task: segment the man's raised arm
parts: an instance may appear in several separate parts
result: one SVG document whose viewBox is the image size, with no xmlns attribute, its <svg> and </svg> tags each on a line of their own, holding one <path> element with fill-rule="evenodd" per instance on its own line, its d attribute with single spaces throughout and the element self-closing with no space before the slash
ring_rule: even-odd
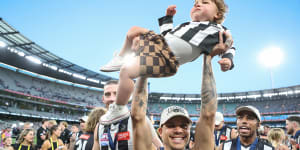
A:
<svg viewBox="0 0 300 150">
<path fill-rule="evenodd" d="M 152 144 L 152 136 L 150 128 L 146 120 L 147 100 L 148 100 L 147 83 L 147 78 L 141 77 L 139 77 L 136 82 L 133 97 L 131 108 L 131 113 L 133 129 L 133 144 L 134 150 L 151 150 Z"/>
<path fill-rule="evenodd" d="M 201 100 L 201 105 L 200 118 L 197 123 L 196 125 L 195 138 L 195 145 L 193 149 L 196 150 L 213 150 L 214 148 L 214 122 L 215 114 L 217 110 L 217 96 L 215 80 L 213 74 L 212 70 L 211 61 L 212 57 L 204 54 L 204 58 L 203 71 L 202 79 Z"/>
</svg>

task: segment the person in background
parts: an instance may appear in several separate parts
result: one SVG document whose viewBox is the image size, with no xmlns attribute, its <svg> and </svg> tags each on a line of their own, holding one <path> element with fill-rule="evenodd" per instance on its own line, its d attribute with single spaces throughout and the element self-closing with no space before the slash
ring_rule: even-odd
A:
<svg viewBox="0 0 300 150">
<path fill-rule="evenodd" d="M 37 131 L 36 138 L 37 136 L 37 144 L 36 146 L 38 150 L 40 149 L 42 145 L 46 138 L 47 134 L 48 120 L 44 119 L 42 121 L 42 125 Z"/>
<path fill-rule="evenodd" d="M 47 133 L 47 138 L 44 142 L 41 148 L 41 150 L 67 150 L 67 147 L 66 147 L 61 139 L 59 139 L 59 137 L 61 134 L 61 130 L 58 125 L 53 125 L 49 130 L 48 135 Z"/>
<path fill-rule="evenodd" d="M 74 150 L 91 150 L 93 149 L 94 141 L 94 131 L 96 127 L 100 117 L 104 114 L 106 113 L 106 109 L 102 107 L 97 107 L 99 108 L 94 108 L 88 116 L 88 120 L 87 121 L 84 129 L 82 130 L 85 131 L 81 135 L 77 140 L 75 143 L 75 147 Z"/>
<path fill-rule="evenodd" d="M 51 129 L 54 125 L 58 125 L 57 124 L 56 120 L 49 120 L 48 123 L 48 129 Z"/>
<path fill-rule="evenodd" d="M 7 137 L 11 137 L 11 132 L 10 134 L 11 130 L 11 127 L 6 127 L 1 133 L 1 142 L 0 147 L 4 146 L 3 145 L 3 139 Z"/>
<path fill-rule="evenodd" d="M 274 128 L 270 130 L 269 131 L 267 135 L 267 138 L 270 143 L 271 143 L 274 148 L 275 146 L 275 150 L 289 150 L 289 149 L 287 145 L 285 145 L 285 134 L 283 129 L 278 128 Z"/>
<path fill-rule="evenodd" d="M 223 143 L 228 140 L 235 139 L 237 136 L 237 131 L 228 125 L 227 126 L 224 122 L 224 117 L 222 113 L 220 112 L 216 112 L 215 119 L 215 128 L 214 132 L 215 140 L 216 147 L 217 147 L 222 143 Z"/>
<path fill-rule="evenodd" d="M 36 150 L 35 146 L 33 145 L 34 139 L 34 130 L 30 128 L 28 129 L 24 129 L 20 134 L 18 139 L 17 140 L 16 144 L 13 145 L 14 150 Z"/>
<path fill-rule="evenodd" d="M 261 120 L 261 116 L 259 110 L 253 106 L 247 105 L 249 106 L 241 106 L 236 109 L 236 115 L 237 117 L 236 126 L 237 124 L 238 138 L 227 141 L 219 146 L 219 150 L 237 150 L 239 149 L 244 150 L 248 149 L 265 150 L 274 150 L 274 147 L 268 142 L 259 138 L 258 133 L 258 129 L 260 126 Z"/>
<path fill-rule="evenodd" d="M 3 140 L 3 149 L 6 150 L 14 150 L 14 148 L 12 146 L 12 138 L 10 137 L 5 137 Z"/>
<path fill-rule="evenodd" d="M 294 149 L 299 150 L 300 148 L 299 143 L 300 145 L 300 116 L 289 116 L 286 120 L 286 126 L 287 134 L 291 135 L 291 138 L 289 140 L 290 145 L 290 149 Z"/>
<path fill-rule="evenodd" d="M 67 147 L 68 147 L 68 145 L 70 142 L 71 132 L 68 128 L 68 123 L 65 121 L 61 121 L 59 125 L 62 131 L 61 136 L 60 134 L 60 138 Z"/>
</svg>

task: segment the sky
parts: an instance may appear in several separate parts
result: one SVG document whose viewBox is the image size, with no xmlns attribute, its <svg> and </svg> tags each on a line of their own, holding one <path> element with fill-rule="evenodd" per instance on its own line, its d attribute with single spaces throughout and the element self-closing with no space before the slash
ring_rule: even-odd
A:
<svg viewBox="0 0 300 150">
<path fill-rule="evenodd" d="M 0 17 L 26 37 L 33 41 L 45 49 L 71 62 L 97 72 L 113 77 L 118 78 L 118 72 L 112 73 L 103 73 L 99 71 L 100 66 L 104 65 L 113 57 L 113 53 L 120 50 L 123 44 L 127 31 L 133 26 L 138 26 L 153 30 L 159 34 L 159 29 L 157 19 L 165 15 L 166 8 L 174 3 L 177 7 L 177 13 L 174 17 L 174 26 L 190 20 L 190 10 L 195 2 L 192 0 L 131 0 L 127 1 L 121 0 L 112 1 L 96 0 L 1 0 L 0 11 Z M 230 29 L 234 39 L 234 44 L 236 48 L 236 55 L 234 59 L 235 68 L 227 72 L 222 72 L 217 62 L 221 58 L 215 57 L 212 62 L 218 93 L 243 92 L 300 85 L 300 68 L 298 64 L 300 56 L 299 43 L 300 27 L 300 0 L 294 0 L 281 1 L 275 0 L 226 0 L 229 10 L 226 15 L 226 19 L 223 25 Z M 199 56 L 198 60 L 182 65 L 175 76 L 166 78 L 152 78 L 148 80 L 150 83 L 150 92 L 156 92 L 185 94 L 197 94 L 201 92 L 202 72 L 202 66 L 203 56 Z M 259 60 L 259 56 L 262 51 L 271 47 L 278 47 L 283 53 L 283 59 L 280 64 L 273 68 L 269 68 L 263 65 Z"/>
</svg>

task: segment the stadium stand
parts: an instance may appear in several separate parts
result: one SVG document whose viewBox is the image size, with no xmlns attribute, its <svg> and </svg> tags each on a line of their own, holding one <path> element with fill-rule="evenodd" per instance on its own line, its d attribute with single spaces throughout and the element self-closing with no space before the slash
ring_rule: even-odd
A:
<svg viewBox="0 0 300 150">
<path fill-rule="evenodd" d="M 0 120 L 0 126 L 5 126 L 18 123 L 14 120 L 30 120 L 35 124 L 43 118 L 58 120 L 65 120 L 72 123 L 78 122 L 78 118 L 88 113 L 90 109 L 96 106 L 103 106 L 101 99 L 103 84 L 104 82 L 113 78 L 92 71 L 68 61 L 54 54 L 38 45 L 24 36 L 0 18 L 0 42 L 0 118 L 5 118 Z M 226 123 L 234 126 L 236 120 L 234 114 L 236 107 L 243 105 L 254 105 L 261 111 L 263 122 L 275 126 L 283 127 L 285 119 L 290 115 L 300 115 L 300 85 L 275 89 L 230 93 L 218 93 L 218 99 L 219 105 L 218 110 L 224 114 Z M 160 119 L 160 114 L 163 109 L 171 105 L 179 105 L 187 109 L 191 116 L 193 122 L 198 120 L 201 104 L 201 94 L 196 94 L 153 93 L 149 94 L 148 114 L 152 116 L 157 127 Z"/>
</svg>

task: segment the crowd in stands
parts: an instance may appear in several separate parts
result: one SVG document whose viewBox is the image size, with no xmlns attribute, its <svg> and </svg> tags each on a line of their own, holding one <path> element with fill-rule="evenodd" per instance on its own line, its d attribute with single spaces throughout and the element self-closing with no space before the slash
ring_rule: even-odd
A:
<svg viewBox="0 0 300 150">
<path fill-rule="evenodd" d="M 0 89 L 7 89 L 26 94 L 45 98 L 53 100 L 57 100 L 75 104 L 90 106 L 97 106 L 104 105 L 101 102 L 101 92 L 99 91 L 86 89 L 68 85 L 61 84 L 46 80 L 40 79 L 23 74 L 14 72 L 10 70 L 4 69 L 0 69 Z"/>
<path fill-rule="evenodd" d="M 242 103 L 223 103 L 221 100 L 219 103 L 218 111 L 223 113 L 229 115 L 233 114 L 236 109 L 237 108 L 242 105 L 255 105 L 260 111 L 261 109 L 261 113 L 282 113 L 286 112 L 299 111 L 300 103 L 300 98 L 288 98 L 284 99 L 271 100 L 261 101 L 245 101 Z M 149 105 L 148 110 L 149 113 L 159 113 L 165 108 L 174 104 L 172 101 L 161 103 L 161 101 L 153 102 L 153 101 L 148 104 Z M 199 114 L 200 106 L 200 100 L 199 103 L 176 103 L 176 105 L 178 105 L 188 110 L 190 114 Z"/>
</svg>

